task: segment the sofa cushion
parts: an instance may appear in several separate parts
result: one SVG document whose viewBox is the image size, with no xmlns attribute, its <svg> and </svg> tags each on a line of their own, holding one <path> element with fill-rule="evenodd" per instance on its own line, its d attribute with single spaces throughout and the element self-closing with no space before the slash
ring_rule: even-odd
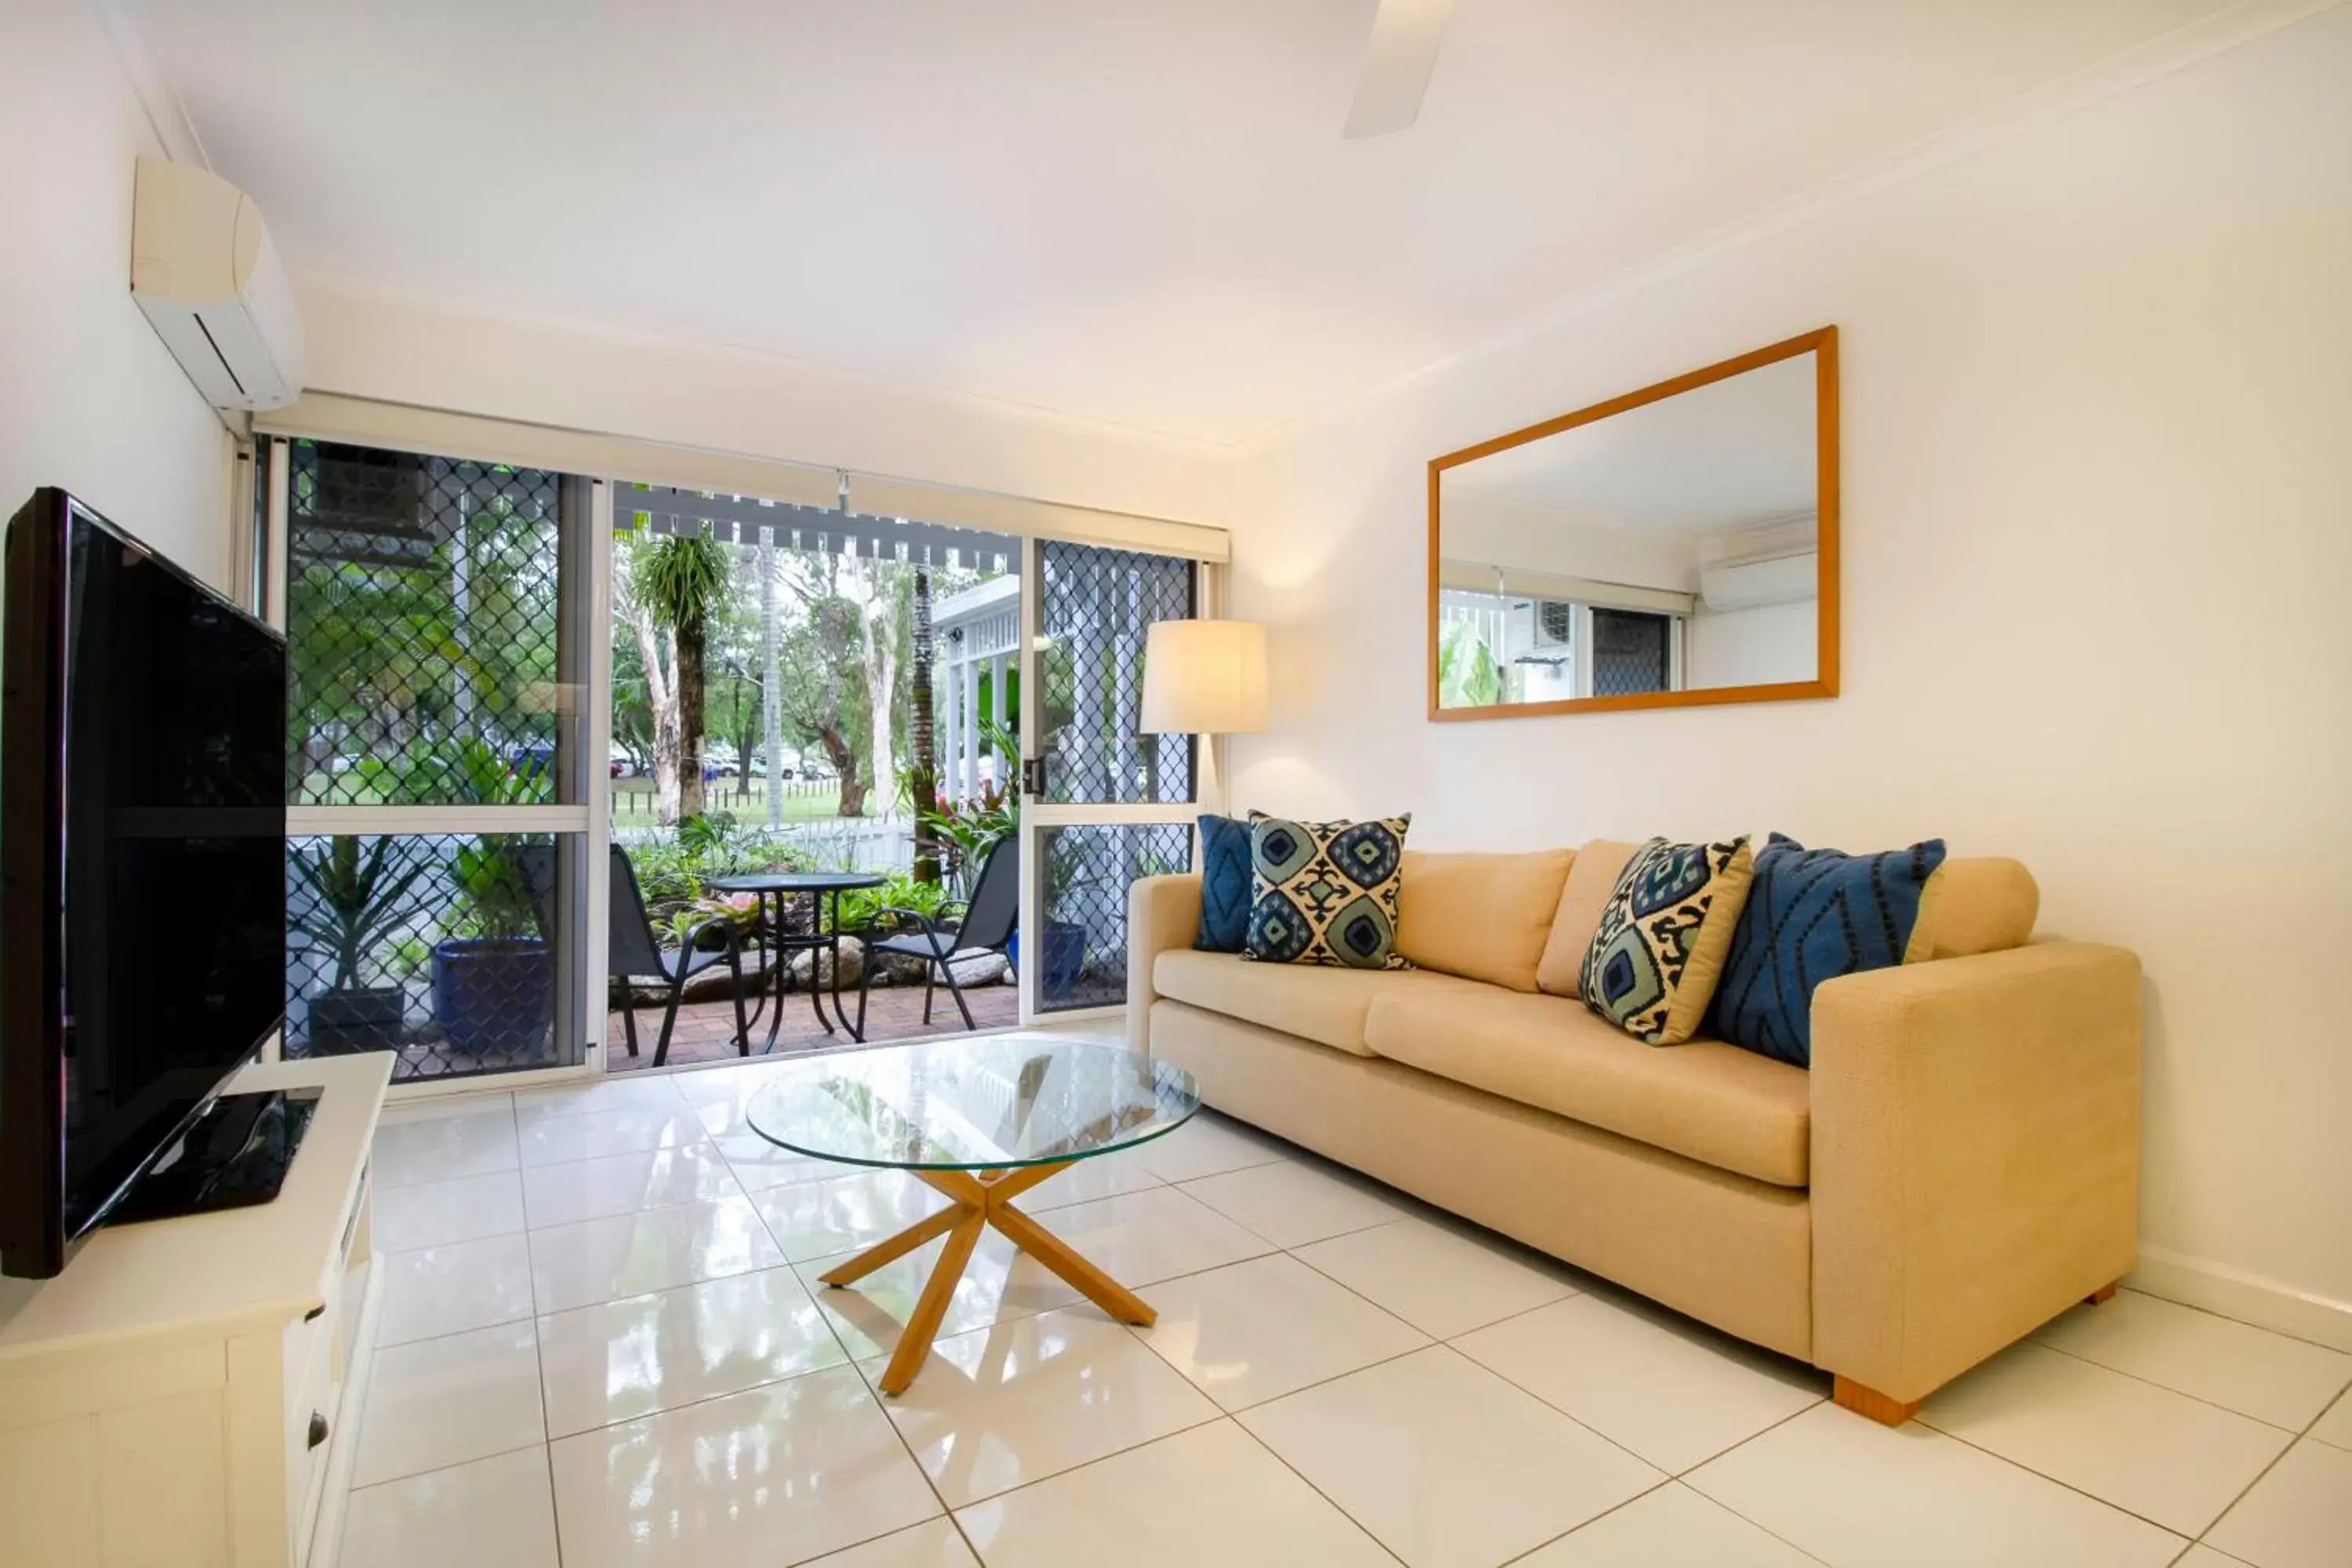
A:
<svg viewBox="0 0 2352 1568">
<path fill-rule="evenodd" d="M 1394 986 L 1372 997 L 1363 1037 L 1372 1054 L 1715 1166 L 1781 1186 L 1803 1187 L 1808 1180 L 1810 1081 L 1806 1071 L 1719 1041 L 1697 1038 L 1670 1050 L 1653 1049 L 1569 999 L 1483 988 L 1472 994 Z"/>
<path fill-rule="evenodd" d="M 1538 988 L 1545 993 L 1566 997 L 1579 997 L 1582 965 L 1604 907 L 1618 878 L 1640 845 L 1626 841 L 1593 840 L 1578 848 L 1563 885 L 1538 969 Z"/>
<path fill-rule="evenodd" d="M 1411 816 L 1361 821 L 1308 822 L 1281 819 L 1251 813 L 1253 900 L 1244 954 L 1255 961 L 1371 969 L 1407 968 L 1407 962 L 1394 951 L 1402 851 Z"/>
<path fill-rule="evenodd" d="M 1425 971 L 1364 971 L 1328 966 L 1255 963 L 1240 956 L 1173 949 L 1161 952 L 1153 961 L 1152 987 L 1160 995 L 1360 1056 L 1373 1055 L 1364 1041 L 1365 1021 L 1374 996 L 1381 994 L 1424 992 L 1459 1001 L 1482 994 L 1508 994 L 1495 987 Z"/>
<path fill-rule="evenodd" d="M 1727 842 L 1682 844 L 1654 837 L 1629 862 L 1610 896 L 1588 953 L 1580 987 L 1586 1007 L 1650 1045 L 1675 1046 L 1690 1039 L 1704 1022 L 1752 879 L 1752 855 L 1744 836 Z"/>
<path fill-rule="evenodd" d="M 1201 912 L 1193 947 L 1203 951 L 1232 953 L 1244 951 L 1252 903 L 1251 831 L 1246 823 L 1215 815 L 1202 814 L 1196 819 L 1201 837 Z"/>
<path fill-rule="evenodd" d="M 1944 841 L 1933 838 L 1899 850 L 1852 856 L 1832 848 L 1809 849 L 1777 832 L 1755 858 L 1753 880 L 1718 982 L 1707 1027 L 1719 1038 L 1799 1067 L 1811 1065 L 1811 999 L 1822 981 L 1902 963 L 1918 917 L 1923 889 L 1947 858 Z"/>
<path fill-rule="evenodd" d="M 2038 911 L 2038 886 L 2022 863 L 2007 858 L 1947 858 L 1922 889 L 1919 913 L 1903 958 L 1906 963 L 2005 951 L 2024 945 L 2031 937 Z"/>
<path fill-rule="evenodd" d="M 1538 969 L 1575 851 L 1562 848 L 1527 853 L 1433 853 L 1408 849 L 1402 858 L 1397 952 L 1416 966 L 1527 992 L 1538 990 Z"/>
</svg>

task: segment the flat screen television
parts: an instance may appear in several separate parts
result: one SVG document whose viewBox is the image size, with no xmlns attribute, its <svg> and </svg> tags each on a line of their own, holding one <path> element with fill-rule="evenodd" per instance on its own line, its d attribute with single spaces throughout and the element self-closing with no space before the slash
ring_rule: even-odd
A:
<svg viewBox="0 0 2352 1568">
<path fill-rule="evenodd" d="M 75 1249 L 191 1126 L 281 1021 L 285 994 L 285 649 L 282 637 L 59 489 L 42 489 L 16 514 L 7 530 L 0 626 L 0 1272 L 34 1279 L 58 1273 Z"/>
</svg>

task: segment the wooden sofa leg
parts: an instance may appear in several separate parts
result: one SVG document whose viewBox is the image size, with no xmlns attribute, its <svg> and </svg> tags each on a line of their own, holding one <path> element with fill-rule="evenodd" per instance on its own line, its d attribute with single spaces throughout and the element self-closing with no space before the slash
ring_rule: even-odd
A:
<svg viewBox="0 0 2352 1568">
<path fill-rule="evenodd" d="M 2110 1281 L 2084 1299 L 2085 1303 L 2094 1306 L 2104 1304 L 2114 1298 L 2118 1289 L 2118 1283 Z"/>
<path fill-rule="evenodd" d="M 1833 1375 L 1833 1400 L 1836 1405 L 1889 1426 L 1900 1426 L 1921 1408 L 1924 1400 L 1898 1401 L 1842 1375 Z"/>
</svg>

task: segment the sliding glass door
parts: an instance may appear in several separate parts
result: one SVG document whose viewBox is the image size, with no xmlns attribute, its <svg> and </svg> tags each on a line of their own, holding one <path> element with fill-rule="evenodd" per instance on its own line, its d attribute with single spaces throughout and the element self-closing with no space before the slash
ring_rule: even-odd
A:
<svg viewBox="0 0 2352 1568">
<path fill-rule="evenodd" d="M 1024 1020 L 1123 1005 L 1127 984 L 1129 889 L 1139 878 L 1192 868 L 1200 756 L 1192 736 L 1148 734 L 1140 729 L 1143 663 L 1149 626 L 1157 620 L 1190 618 L 1198 613 L 1199 567 L 1186 559 L 1048 540 L 1025 544 L 1021 689 L 1036 697 L 1021 704 L 1022 751 L 1030 761 L 1024 782 L 1021 988 Z"/>
<path fill-rule="evenodd" d="M 281 1049 L 289 1056 L 394 1050 L 395 1083 L 577 1066 L 588 1049 L 590 964 L 578 936 L 588 928 L 592 759 L 580 694 L 588 681 L 593 481 L 575 476 L 331 443 L 281 439 L 266 442 L 263 474 L 281 575 L 270 597 L 288 635 L 288 1018 Z"/>
</svg>

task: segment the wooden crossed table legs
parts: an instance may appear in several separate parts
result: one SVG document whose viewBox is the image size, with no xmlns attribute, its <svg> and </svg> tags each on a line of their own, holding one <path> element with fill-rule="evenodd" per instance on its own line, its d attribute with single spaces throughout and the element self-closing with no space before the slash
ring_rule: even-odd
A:
<svg viewBox="0 0 2352 1568">
<path fill-rule="evenodd" d="M 1155 1310 L 1084 1258 L 1027 1215 L 1013 1207 L 1010 1201 L 1075 1162 L 1024 1166 L 983 1176 L 955 1170 L 915 1170 L 910 1173 L 952 1200 L 952 1205 L 905 1229 L 819 1277 L 828 1287 L 845 1287 L 945 1233 L 949 1239 L 902 1333 L 878 1386 L 886 1394 L 903 1394 L 924 1363 L 954 1291 L 983 1228 L 992 1226 L 1118 1321 L 1143 1326 L 1156 1321 Z"/>
</svg>

